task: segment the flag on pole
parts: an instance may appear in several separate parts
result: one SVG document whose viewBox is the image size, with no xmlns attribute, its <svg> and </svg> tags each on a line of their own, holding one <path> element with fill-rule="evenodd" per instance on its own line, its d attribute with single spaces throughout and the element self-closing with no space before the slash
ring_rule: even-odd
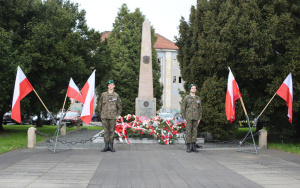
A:
<svg viewBox="0 0 300 188">
<path fill-rule="evenodd" d="M 229 120 L 231 124 L 235 119 L 235 101 L 241 97 L 241 94 L 237 83 L 232 73 L 230 68 L 228 66 L 229 72 L 227 88 L 226 99 L 225 104 L 225 108 L 227 119 L 228 120 Z"/>
<path fill-rule="evenodd" d="M 72 78 L 71 77 L 69 84 L 67 92 L 67 96 L 70 98 L 74 99 L 82 103 L 84 103 L 84 100 L 80 92 L 78 87 L 77 86 L 74 82 Z"/>
<path fill-rule="evenodd" d="M 287 116 L 289 117 L 289 121 L 292 125 L 292 111 L 293 93 L 293 87 L 292 78 L 292 74 L 290 73 L 279 88 L 276 93 L 277 94 L 286 101 L 288 108 L 288 112 Z"/>
<path fill-rule="evenodd" d="M 89 124 L 92 119 L 93 113 L 94 103 L 95 85 L 95 71 L 96 71 L 95 69 L 84 86 L 81 91 L 84 99 L 84 104 L 83 109 L 81 114 L 81 118 L 84 123 Z"/>
<path fill-rule="evenodd" d="M 17 71 L 15 83 L 13 97 L 11 114 L 11 118 L 13 119 L 19 123 L 21 122 L 21 116 L 20 101 L 29 93 L 34 89 L 19 66 L 17 67 Z"/>
</svg>

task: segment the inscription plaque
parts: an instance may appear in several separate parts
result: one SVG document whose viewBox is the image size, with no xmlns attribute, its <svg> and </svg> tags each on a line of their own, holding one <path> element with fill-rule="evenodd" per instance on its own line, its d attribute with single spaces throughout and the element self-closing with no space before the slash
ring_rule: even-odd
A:
<svg viewBox="0 0 300 188">
<path fill-rule="evenodd" d="M 143 63 L 148 64 L 150 61 L 150 57 L 148 56 L 143 56 Z"/>
<path fill-rule="evenodd" d="M 156 107 L 156 100 L 155 98 L 151 99 L 142 99 L 136 98 L 136 108 L 137 114 L 135 114 L 139 117 L 142 116 L 146 116 L 147 118 L 151 118 L 155 117 Z"/>
</svg>

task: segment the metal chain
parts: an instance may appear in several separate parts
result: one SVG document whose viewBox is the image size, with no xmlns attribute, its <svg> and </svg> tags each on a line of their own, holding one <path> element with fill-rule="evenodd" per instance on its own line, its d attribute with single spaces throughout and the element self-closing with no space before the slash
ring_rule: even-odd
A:
<svg viewBox="0 0 300 188">
<path fill-rule="evenodd" d="M 69 141 L 58 139 L 57 138 L 57 142 L 59 142 L 63 144 L 70 144 L 74 145 L 79 144 L 77 143 L 83 144 L 87 142 L 92 142 L 96 139 L 103 136 L 98 135 L 98 136 L 90 138 L 91 139 L 76 141 Z M 209 143 L 213 143 L 230 144 L 236 144 L 242 142 L 238 140 L 228 141 L 223 141 L 217 140 L 205 139 L 205 142 Z M 46 141 L 49 142 L 55 142 L 51 139 L 55 136 L 55 133 L 50 135 L 45 134 L 37 130 L 36 129 L 35 133 L 43 137 L 48 138 Z M 252 138 L 250 134 L 249 136 L 244 139 L 244 142 L 249 139 Z M 255 136 L 259 135 L 259 132 L 257 132 L 252 135 Z M 183 135 L 184 140 L 186 140 L 186 134 Z M 99 125 L 94 124 L 90 124 L 90 125 L 97 126 Z"/>
<path fill-rule="evenodd" d="M 243 140 L 238 140 L 228 141 L 211 140 L 207 140 L 206 138 L 205 142 L 211 143 L 215 143 L 228 144 L 238 144 L 242 142 Z M 252 138 L 252 136 L 250 135 L 248 136 L 244 139 L 244 141 L 244 142 L 249 139 Z M 256 133 L 253 133 L 253 138 L 255 136 L 259 135 L 259 132 L 254 132 Z"/>
<path fill-rule="evenodd" d="M 251 134 L 245 138 L 244 141 L 244 142 L 249 139 L 252 138 Z M 253 137 L 259 135 L 259 132 L 255 132 L 254 134 L 253 132 Z"/>
<path fill-rule="evenodd" d="M 95 128 L 95 126 L 100 127 L 102 127 L 102 123 L 101 125 L 94 124 L 92 123 L 89 123 L 90 126 L 94 126 Z M 77 126 L 76 123 L 75 125 L 70 125 L 66 127 L 72 128 L 71 127 Z"/>
<path fill-rule="evenodd" d="M 80 143 L 81 144 L 85 144 L 87 142 L 92 142 L 96 139 L 100 137 L 101 137 L 100 134 L 98 136 L 90 138 L 91 139 L 76 141 L 69 141 L 58 139 L 57 138 L 57 142 L 59 142 L 63 144 L 70 144 L 75 145 Z M 49 142 L 48 139 L 47 141 Z"/>
<path fill-rule="evenodd" d="M 70 144 L 74 145 L 79 143 L 83 144 L 87 142 L 92 142 L 96 139 L 103 136 L 100 136 L 100 134 L 98 135 L 98 136 L 90 138 L 91 139 L 76 141 L 69 141 L 58 139 L 57 138 L 57 142 L 59 142 L 63 144 Z M 53 138 L 54 139 L 56 135 L 56 133 L 49 135 L 48 135 L 37 130 L 35 132 L 36 134 L 41 136 L 45 138 L 49 138 L 45 141 L 50 142 L 54 142 Z"/>
<path fill-rule="evenodd" d="M 95 124 L 91 123 L 88 124 L 94 126 L 102 127 L 102 124 L 100 125 Z"/>
<path fill-rule="evenodd" d="M 50 138 L 55 136 L 55 133 L 53 134 L 48 135 L 37 130 L 35 130 L 35 132 L 36 134 L 46 138 Z"/>
<path fill-rule="evenodd" d="M 213 143 L 228 144 L 234 144 L 239 143 L 239 140 L 226 141 L 214 140 L 205 140 L 205 142 L 209 143 Z"/>
</svg>

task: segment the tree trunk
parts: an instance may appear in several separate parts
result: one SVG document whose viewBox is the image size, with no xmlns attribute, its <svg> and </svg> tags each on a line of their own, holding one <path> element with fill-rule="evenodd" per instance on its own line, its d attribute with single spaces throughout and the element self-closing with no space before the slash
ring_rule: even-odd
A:
<svg viewBox="0 0 300 188">
<path fill-rule="evenodd" d="M 300 140 L 300 127 L 299 123 L 300 111 L 296 112 L 293 116 L 293 125 L 297 126 L 296 127 L 296 137 L 298 140 L 299 142 Z"/>
<path fill-rule="evenodd" d="M 263 129 L 263 124 L 262 123 L 258 121 L 256 127 L 256 132 L 257 132 L 262 129 Z"/>
<path fill-rule="evenodd" d="M 0 110 L 0 123 L 1 121 L 0 126 L 0 132 L 4 131 L 3 124 L 3 117 L 5 113 L 5 111 L 4 110 Z"/>
<path fill-rule="evenodd" d="M 41 112 L 40 114 L 39 112 L 38 117 L 36 124 L 36 127 L 43 127 L 41 116 Z"/>
</svg>

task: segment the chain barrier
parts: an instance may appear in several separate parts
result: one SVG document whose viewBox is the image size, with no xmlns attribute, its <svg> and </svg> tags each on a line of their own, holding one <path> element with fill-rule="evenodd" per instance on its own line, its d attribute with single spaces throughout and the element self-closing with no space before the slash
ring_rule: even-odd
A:
<svg viewBox="0 0 300 188">
<path fill-rule="evenodd" d="M 99 135 L 95 137 L 91 137 L 90 139 L 77 141 L 68 141 L 60 139 L 57 139 L 57 142 L 59 142 L 63 144 L 70 144 L 75 145 L 79 143 L 84 144 L 87 142 L 92 142 L 96 139 L 102 137 L 100 134 Z M 36 134 L 41 136 L 45 138 L 47 138 L 46 142 L 52 142 L 50 143 L 54 142 L 53 138 L 54 139 L 56 135 L 56 133 L 48 135 L 37 130 L 35 132 Z"/>
<path fill-rule="evenodd" d="M 60 139 L 57 139 L 57 142 L 59 142 L 63 144 L 70 144 L 74 145 L 79 144 L 84 144 L 87 142 L 92 142 L 96 139 L 102 137 L 99 133 L 99 135 L 95 137 L 92 137 L 89 139 L 77 141 L 68 141 Z M 239 140 L 227 141 L 213 140 L 209 138 L 204 137 L 205 141 L 205 142 L 210 143 L 228 144 L 238 144 L 242 142 L 242 139 L 241 141 Z M 56 135 L 56 133 L 52 134 L 48 134 L 50 135 L 41 132 L 37 130 L 35 132 L 36 134 L 41 136 L 45 138 L 47 138 L 46 142 L 54 142 L 53 139 Z M 249 139 L 252 138 L 250 134 L 249 136 L 246 137 L 243 142 L 244 142 Z M 253 132 L 253 136 L 255 136 L 259 135 L 259 132 L 255 132 L 254 134 Z M 183 137 L 185 141 L 186 139 L 186 135 L 184 132 Z M 89 125 L 96 126 L 100 126 L 96 124 L 91 124 Z"/>
<path fill-rule="evenodd" d="M 54 137 L 56 133 L 48 135 L 37 130 L 35 130 L 35 132 L 36 134 L 41 136 L 45 138 L 49 138 Z"/>
<path fill-rule="evenodd" d="M 235 140 L 237 139 L 230 141 L 225 141 L 215 140 L 205 137 L 204 138 L 206 143 L 212 143 L 227 144 L 240 144 L 242 142 L 244 143 L 245 141 L 251 138 L 252 138 L 251 134 L 245 138 L 243 142 L 243 138 L 242 140 Z M 254 134 L 253 132 L 253 137 L 259 135 L 259 132 L 255 132 Z"/>
<path fill-rule="evenodd" d="M 98 136 L 90 138 L 91 139 L 76 141 L 69 141 L 57 139 L 57 142 L 59 142 L 63 144 L 70 144 L 75 145 L 80 143 L 81 144 L 85 144 L 87 142 L 92 142 L 96 139 L 103 136 L 100 136 L 100 134 L 98 135 Z"/>
<path fill-rule="evenodd" d="M 252 138 L 251 134 L 245 138 L 244 141 L 244 142 L 249 139 Z M 259 135 L 259 132 L 258 131 L 254 133 L 252 133 L 253 135 L 253 137 Z M 242 141 L 241 140 L 241 142 L 242 142 Z"/>
<path fill-rule="evenodd" d="M 102 122 L 101 125 L 93 124 L 94 123 L 89 123 L 89 125 L 95 126 L 102 127 Z"/>
<path fill-rule="evenodd" d="M 102 127 L 102 124 L 98 125 L 100 124 L 97 124 L 89 123 L 89 126 L 100 127 Z M 68 125 L 67 127 L 71 128 L 76 126 L 76 124 L 72 125 Z"/>
</svg>

